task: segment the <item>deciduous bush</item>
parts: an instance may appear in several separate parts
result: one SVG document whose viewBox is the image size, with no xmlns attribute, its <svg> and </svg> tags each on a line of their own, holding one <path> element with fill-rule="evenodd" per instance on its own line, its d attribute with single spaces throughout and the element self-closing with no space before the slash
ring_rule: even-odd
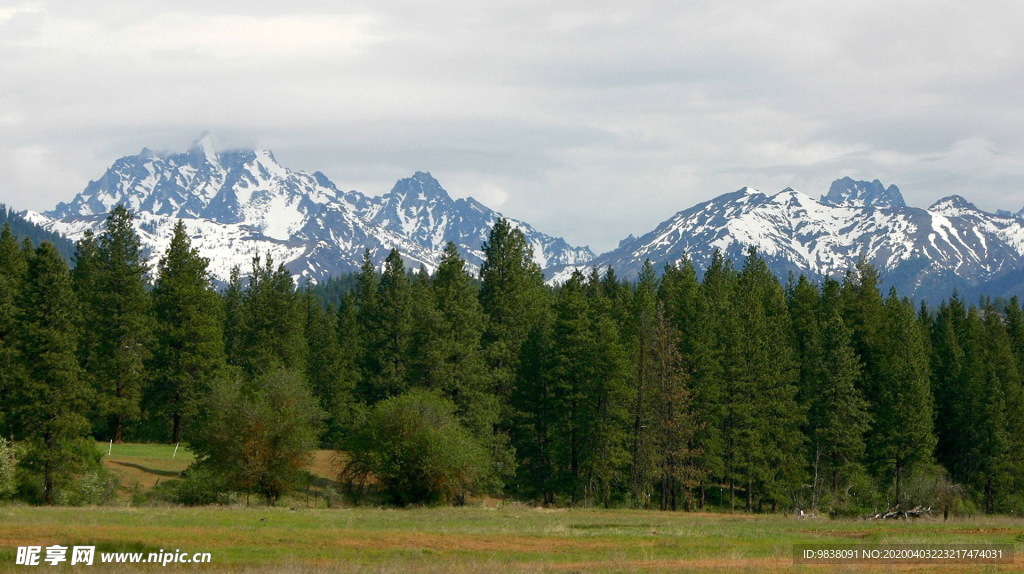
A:
<svg viewBox="0 0 1024 574">
<path fill-rule="evenodd" d="M 263 496 L 269 505 L 274 505 L 281 496 L 294 489 L 304 476 L 304 467 L 308 461 L 310 450 L 316 446 L 324 415 L 302 375 L 295 371 L 278 369 L 242 384 L 226 383 L 215 386 L 209 397 L 190 446 L 197 456 L 196 467 L 209 471 L 234 491 L 252 492 Z"/>
<path fill-rule="evenodd" d="M 436 504 L 457 502 L 476 490 L 492 473 L 487 451 L 455 417 L 456 404 L 434 392 L 418 388 L 402 395 L 381 401 L 364 414 L 354 427 L 354 431 L 347 442 L 347 449 L 351 457 L 342 472 L 342 481 L 359 491 L 376 479 L 388 501 L 399 505 L 423 503 Z"/>
</svg>

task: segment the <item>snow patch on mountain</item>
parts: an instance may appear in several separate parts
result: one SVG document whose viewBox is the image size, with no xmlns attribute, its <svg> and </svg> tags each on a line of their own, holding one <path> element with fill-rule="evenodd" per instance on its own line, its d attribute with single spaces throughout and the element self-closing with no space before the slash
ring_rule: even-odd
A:
<svg viewBox="0 0 1024 574">
<path fill-rule="evenodd" d="M 970 287 L 1024 266 L 1024 220 L 1014 216 L 986 214 L 958 195 L 942 199 L 927 210 L 906 206 L 896 186 L 884 187 L 879 181 L 865 182 L 844 178 L 836 181 L 819 201 L 791 188 L 770 195 L 749 187 L 723 195 L 680 212 L 641 237 L 620 244 L 618 248 L 595 259 L 589 266 L 615 269 L 620 276 L 636 275 L 647 258 L 659 269 L 687 257 L 702 271 L 717 251 L 739 263 L 748 247 L 753 246 L 781 278 L 797 272 L 816 278 L 841 276 L 863 258 L 881 270 L 889 285 L 896 285 L 903 295 L 926 295 L 949 283 L 950 276 Z M 568 267 L 553 275 L 552 282 L 566 281 L 575 267 Z"/>
<path fill-rule="evenodd" d="M 294 172 L 280 165 L 269 150 L 218 151 L 214 136 L 205 134 L 184 153 L 163 154 L 144 148 L 139 154 L 118 159 L 99 180 L 92 181 L 76 197 L 44 214 L 30 214 L 40 224 L 78 240 L 87 229 L 101 234 L 107 213 L 120 203 L 134 212 L 144 253 L 154 267 L 166 247 L 175 220 L 184 220 L 200 253 L 211 260 L 210 272 L 217 280 L 226 281 L 232 266 L 248 272 L 254 255 L 267 255 L 286 265 L 298 280 L 318 281 L 332 275 L 359 270 L 366 250 L 379 266 L 393 247 L 399 250 L 409 267 L 435 270 L 448 240 L 456 242 L 473 271 L 483 262 L 482 246 L 500 215 L 471 198 L 453 199 L 429 173 L 419 172 L 398 182 L 388 194 L 372 198 L 355 191 L 343 192 L 321 172 Z M 525 234 L 541 267 L 585 263 L 595 256 L 588 248 L 571 247 L 564 240 L 538 232 L 524 222 L 509 220 Z"/>
</svg>

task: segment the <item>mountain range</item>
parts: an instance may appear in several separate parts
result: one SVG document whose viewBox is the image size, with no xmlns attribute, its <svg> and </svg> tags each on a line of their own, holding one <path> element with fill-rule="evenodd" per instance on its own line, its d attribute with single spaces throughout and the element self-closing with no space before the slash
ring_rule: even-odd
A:
<svg viewBox="0 0 1024 574">
<path fill-rule="evenodd" d="M 295 172 L 280 165 L 268 150 L 219 151 L 207 135 L 183 153 L 159 154 L 148 150 L 118 159 L 98 180 L 90 182 L 79 195 L 43 214 L 24 212 L 24 218 L 76 240 L 88 229 L 99 232 L 110 209 L 120 203 L 133 210 L 144 252 L 153 266 L 167 247 L 175 220 L 183 218 L 200 253 L 211 260 L 210 273 L 223 282 L 234 265 L 246 272 L 254 256 L 268 256 L 286 265 L 298 281 L 315 281 L 359 269 L 366 249 L 379 266 L 391 248 L 398 248 L 410 268 L 435 269 L 446 243 L 453 240 L 474 271 L 483 263 L 482 247 L 500 214 L 471 198 L 453 199 L 430 173 L 420 172 L 401 180 L 384 196 L 368 196 L 356 191 L 342 191 L 322 173 Z M 1024 212 L 984 212 L 959 195 L 945 197 L 926 209 L 908 206 L 896 185 L 841 178 L 817 199 L 790 188 L 771 194 L 746 187 L 680 211 L 644 235 L 625 238 L 616 249 L 600 255 L 538 231 L 525 222 L 510 219 L 532 246 L 535 259 L 552 282 L 564 281 L 574 269 L 612 267 L 620 276 L 634 277 L 647 258 L 658 268 L 687 256 L 701 271 L 717 250 L 740 265 L 747 247 L 754 246 L 777 275 L 804 274 L 813 278 L 838 277 L 863 259 L 880 269 L 885 286 L 895 286 L 902 295 L 938 300 L 953 292 L 1004 295 L 1021 292 L 1024 281 Z"/>
<path fill-rule="evenodd" d="M 634 276 L 647 258 L 659 266 L 687 255 L 699 270 L 706 268 L 716 250 L 740 265 L 748 246 L 754 246 L 776 274 L 785 281 L 789 274 L 838 278 L 862 259 L 880 269 L 884 288 L 896 287 L 900 294 L 933 300 L 945 298 L 954 290 L 970 295 L 1018 276 L 1024 279 L 1024 213 L 1013 214 L 1003 211 L 993 214 L 981 210 L 959 195 L 945 197 L 926 209 L 907 206 L 896 185 L 885 187 L 880 181 L 867 182 L 844 178 L 834 181 L 827 193 L 815 199 L 790 187 L 772 195 L 746 187 L 679 212 L 643 236 L 626 238 L 617 248 L 590 261 L 589 266 L 615 269 L 620 275 Z M 555 281 L 566 278 L 571 268 L 554 273 Z M 993 288 L 991 295 L 1007 295 L 1005 287 Z"/>
<path fill-rule="evenodd" d="M 133 211 L 145 255 L 153 267 L 168 245 L 172 227 L 179 218 L 185 221 L 198 252 L 211 260 L 210 271 L 215 280 L 225 281 L 234 265 L 246 272 L 254 256 L 267 256 L 286 265 L 298 281 L 314 281 L 360 269 L 366 249 L 379 266 L 392 248 L 398 248 L 409 267 L 435 270 L 447 241 L 454 241 L 472 269 L 478 269 L 483 260 L 482 247 L 493 225 L 502 215 L 471 198 L 453 199 L 429 173 L 421 172 L 397 182 L 391 192 L 373 198 L 356 191 L 342 191 L 322 173 L 294 172 L 280 165 L 269 150 L 217 151 L 211 136 L 205 135 L 184 153 L 158 154 L 144 148 L 139 154 L 118 159 L 98 180 L 90 182 L 75 198 L 42 214 L 26 212 L 27 219 L 78 240 L 88 228 L 100 233 L 109 210 L 120 203 Z M 524 234 L 533 249 L 535 261 L 544 269 L 585 263 L 595 256 L 587 247 L 573 247 L 562 239 L 541 233 L 525 222 L 509 219 Z"/>
</svg>

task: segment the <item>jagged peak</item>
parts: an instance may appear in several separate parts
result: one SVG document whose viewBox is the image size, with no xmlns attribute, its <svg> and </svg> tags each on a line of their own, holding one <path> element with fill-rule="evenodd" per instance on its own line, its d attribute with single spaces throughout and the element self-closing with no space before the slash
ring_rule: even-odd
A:
<svg viewBox="0 0 1024 574">
<path fill-rule="evenodd" d="M 879 208 L 895 208 L 906 207 L 905 201 L 898 187 L 894 185 L 886 187 L 877 179 L 870 182 L 854 180 L 848 176 L 832 182 L 829 192 L 821 197 L 821 203 L 838 206 L 853 206 L 858 207 L 869 206 Z"/>
<path fill-rule="evenodd" d="M 954 194 L 943 198 L 939 200 L 929 207 L 927 211 L 941 212 L 981 211 L 975 205 L 959 195 Z"/>
<path fill-rule="evenodd" d="M 403 201 L 417 199 L 423 200 L 436 199 L 451 201 L 451 197 L 438 181 L 429 172 L 417 171 L 410 177 L 399 180 L 394 186 L 389 194 L 392 197 Z"/>
</svg>

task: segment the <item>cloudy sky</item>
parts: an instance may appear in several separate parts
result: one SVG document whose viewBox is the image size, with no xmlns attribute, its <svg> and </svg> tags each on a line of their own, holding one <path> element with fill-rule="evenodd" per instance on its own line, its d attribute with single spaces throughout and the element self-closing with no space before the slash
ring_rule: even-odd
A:
<svg viewBox="0 0 1024 574">
<path fill-rule="evenodd" d="M 747 185 L 771 192 L 790 186 L 817 197 L 842 175 L 897 184 L 912 205 L 926 206 L 943 196 L 959 192 L 984 209 L 1022 209 L 1024 199 L 1024 2 L 876 1 L 847 2 L 714 0 L 609 2 L 552 0 L 415 2 L 410 0 L 253 2 L 245 1 L 22 2 L 0 1 L 0 201 L 18 209 L 44 210 L 69 199 L 115 159 L 147 148 L 182 152 L 204 131 L 212 131 L 224 148 L 257 146 L 272 149 L 280 162 L 293 170 L 323 171 L 341 187 L 378 195 L 417 170 L 431 171 L 454 196 L 470 196 L 540 229 L 604 252 L 630 233 L 642 234 L 678 210 Z"/>
</svg>

